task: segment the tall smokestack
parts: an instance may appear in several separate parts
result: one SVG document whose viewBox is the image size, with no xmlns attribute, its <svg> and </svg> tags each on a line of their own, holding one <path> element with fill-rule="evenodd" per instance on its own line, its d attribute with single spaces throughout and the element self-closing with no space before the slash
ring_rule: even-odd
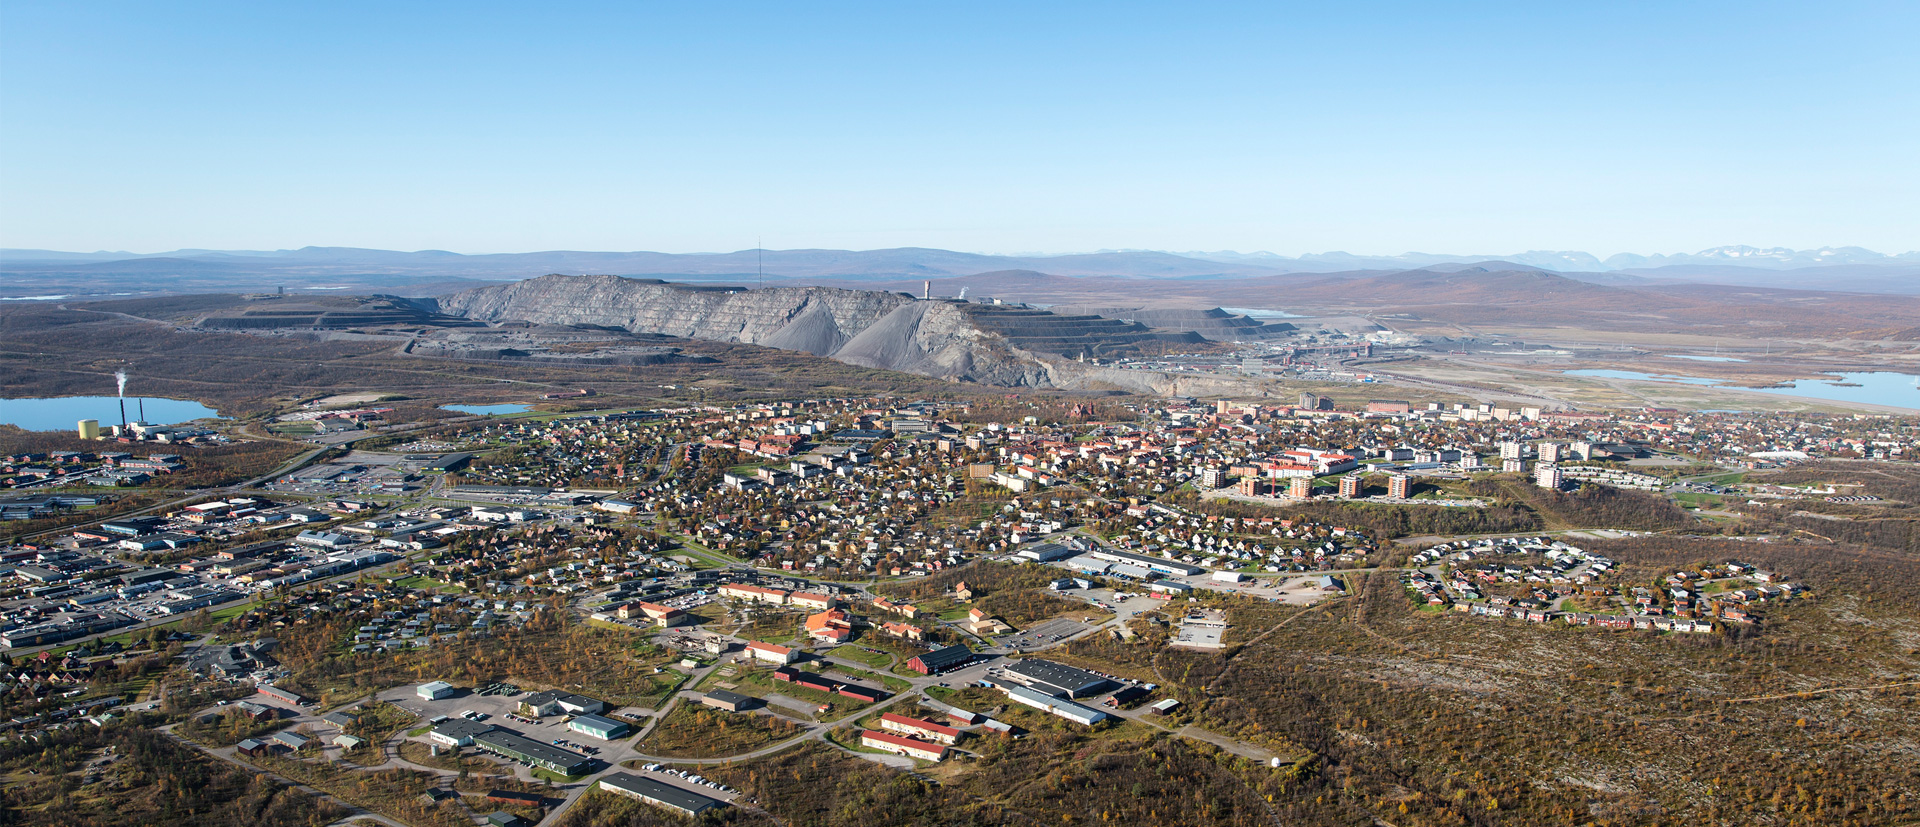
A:
<svg viewBox="0 0 1920 827">
<path fill-rule="evenodd" d="M 122 434 L 124 434 L 127 428 L 127 421 L 124 400 L 124 393 L 127 380 L 127 376 L 124 370 L 117 370 L 115 374 L 117 385 L 117 395 L 119 398 L 119 406 L 122 419 Z"/>
<path fill-rule="evenodd" d="M 139 421 L 145 422 L 146 421 L 144 414 L 144 397 L 138 399 Z"/>
</svg>

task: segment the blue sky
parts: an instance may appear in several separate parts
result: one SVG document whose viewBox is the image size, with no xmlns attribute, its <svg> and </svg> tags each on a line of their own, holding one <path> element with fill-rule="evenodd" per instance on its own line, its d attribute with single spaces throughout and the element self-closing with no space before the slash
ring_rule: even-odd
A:
<svg viewBox="0 0 1920 827">
<path fill-rule="evenodd" d="M 1103 249 L 1502 253 L 1533 249 L 1666 253 L 1734 243 L 1797 247 L 1851 244 L 1897 253 L 1920 244 L 1920 4 L 1792 3 L 900 4 L 38 3 L 0 2 L 0 246 L 148 252 L 184 247 L 268 249 L 320 245 L 491 252 L 557 249 L 708 251 L 748 248 L 927 246 L 986 252 L 1059 252 Z"/>
</svg>

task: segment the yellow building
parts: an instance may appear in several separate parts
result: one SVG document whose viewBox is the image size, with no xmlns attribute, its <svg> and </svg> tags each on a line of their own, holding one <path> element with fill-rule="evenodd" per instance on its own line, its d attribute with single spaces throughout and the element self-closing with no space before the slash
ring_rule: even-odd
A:
<svg viewBox="0 0 1920 827">
<path fill-rule="evenodd" d="M 100 430 L 98 421 L 94 419 L 84 419 L 78 421 L 77 426 L 78 434 L 79 438 L 89 440 L 96 440 L 100 439 Z"/>
</svg>

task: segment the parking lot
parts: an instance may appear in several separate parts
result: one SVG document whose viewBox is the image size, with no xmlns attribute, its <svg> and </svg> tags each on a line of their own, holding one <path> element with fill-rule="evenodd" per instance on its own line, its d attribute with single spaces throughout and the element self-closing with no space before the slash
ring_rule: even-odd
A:
<svg viewBox="0 0 1920 827">
<path fill-rule="evenodd" d="M 1142 591 L 1116 591 L 1108 589 L 1089 589 L 1063 592 L 1064 596 L 1077 596 L 1087 600 L 1097 608 L 1114 612 L 1119 620 L 1123 622 L 1141 613 L 1157 610 L 1165 601 L 1153 598 Z"/>
<path fill-rule="evenodd" d="M 1003 638 L 998 641 L 1002 646 L 1017 649 L 1028 649 L 1052 644 L 1090 628 L 1086 623 L 1068 618 L 1055 618 L 1038 624 L 1020 633 Z"/>
<path fill-rule="evenodd" d="M 452 697 L 429 701 L 418 698 L 416 685 L 408 685 L 381 693 L 379 698 L 419 716 L 423 725 L 435 717 L 463 718 L 463 713 L 475 713 L 473 720 L 516 732 L 533 740 L 558 746 L 611 763 L 628 756 L 627 739 L 605 741 L 568 729 L 566 723 L 571 716 L 548 716 L 542 719 L 521 718 L 516 711 L 519 701 L 530 693 L 520 692 L 510 695 L 483 696 L 462 688 Z M 622 717 L 616 709 L 606 716 L 626 722 L 638 730 L 645 722 Z M 425 733 L 415 739 L 427 743 L 432 743 Z"/>
</svg>

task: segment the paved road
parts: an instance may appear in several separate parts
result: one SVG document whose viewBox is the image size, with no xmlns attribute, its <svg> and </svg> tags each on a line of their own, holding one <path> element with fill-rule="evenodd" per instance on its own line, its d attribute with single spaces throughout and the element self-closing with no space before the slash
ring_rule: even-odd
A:
<svg viewBox="0 0 1920 827">
<path fill-rule="evenodd" d="M 411 827 L 405 824 L 345 801 L 323 791 L 277 774 L 240 759 L 236 756 L 232 747 L 220 748 L 211 748 L 177 735 L 173 732 L 174 725 L 165 725 L 157 730 L 180 745 L 197 750 L 267 777 L 320 799 L 328 801 L 348 812 L 348 816 L 335 823 L 342 824 L 354 821 L 371 821 L 391 827 Z"/>
</svg>

